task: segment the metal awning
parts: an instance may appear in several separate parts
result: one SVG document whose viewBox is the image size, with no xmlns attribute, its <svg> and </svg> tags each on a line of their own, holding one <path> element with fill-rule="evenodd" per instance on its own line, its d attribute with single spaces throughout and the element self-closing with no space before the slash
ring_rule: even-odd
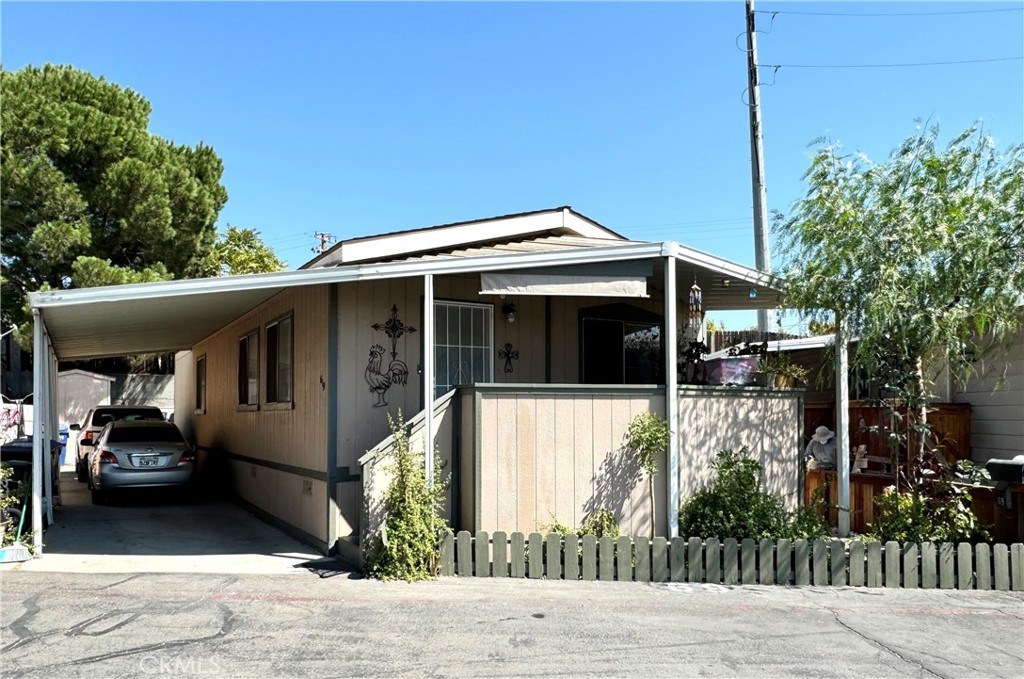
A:
<svg viewBox="0 0 1024 679">
<path fill-rule="evenodd" d="M 560 267 L 607 264 L 612 267 L 623 261 L 675 257 L 681 288 L 696 279 L 704 290 L 705 309 L 752 309 L 778 306 L 781 293 L 773 287 L 768 275 L 671 242 L 635 244 L 536 252 L 515 252 L 472 257 L 412 260 L 206 279 L 198 279 L 30 293 L 30 305 L 44 316 L 50 342 L 58 360 L 76 360 L 143 353 L 185 350 L 278 293 L 290 287 L 417 276 L 543 269 L 553 271 Z"/>
</svg>

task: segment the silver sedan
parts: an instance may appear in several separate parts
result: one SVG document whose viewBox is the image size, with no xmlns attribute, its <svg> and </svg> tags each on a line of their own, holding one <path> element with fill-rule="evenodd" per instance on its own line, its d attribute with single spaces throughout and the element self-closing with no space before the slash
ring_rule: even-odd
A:
<svg viewBox="0 0 1024 679">
<path fill-rule="evenodd" d="M 101 504 L 106 498 L 107 492 L 116 489 L 170 486 L 188 487 L 192 482 L 195 468 L 195 451 L 185 440 L 177 426 L 169 422 L 157 421 L 121 420 L 111 422 L 105 426 L 93 450 L 89 455 L 89 481 L 93 504 Z"/>
</svg>

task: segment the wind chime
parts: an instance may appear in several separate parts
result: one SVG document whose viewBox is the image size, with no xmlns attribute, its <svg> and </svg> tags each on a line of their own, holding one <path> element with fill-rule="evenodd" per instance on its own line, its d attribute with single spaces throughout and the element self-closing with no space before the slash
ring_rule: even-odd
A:
<svg viewBox="0 0 1024 679">
<path fill-rule="evenodd" d="M 699 338 L 700 330 L 703 322 L 702 297 L 702 290 L 698 285 L 695 275 L 694 283 L 689 292 L 689 326 L 691 339 L 696 342 Z"/>
<path fill-rule="evenodd" d="M 699 383 L 702 378 L 702 370 L 699 366 L 703 356 L 704 350 L 700 337 L 703 317 L 702 291 L 697 283 L 695 274 L 693 285 L 690 289 L 688 298 L 689 314 L 686 335 L 688 342 L 687 349 L 684 353 L 687 361 L 684 370 L 683 380 L 688 383 Z"/>
</svg>

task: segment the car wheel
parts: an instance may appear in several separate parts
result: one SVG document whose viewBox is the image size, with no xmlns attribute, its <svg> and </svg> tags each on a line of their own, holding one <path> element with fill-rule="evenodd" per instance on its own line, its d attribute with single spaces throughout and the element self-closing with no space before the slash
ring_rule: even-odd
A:
<svg viewBox="0 0 1024 679">
<path fill-rule="evenodd" d="M 76 463 L 77 480 L 80 482 L 88 482 L 88 473 L 83 461 L 79 460 Z"/>
<path fill-rule="evenodd" d="M 102 505 L 106 503 L 106 495 L 104 491 L 93 488 L 91 491 L 91 498 L 92 504 L 97 505 Z"/>
</svg>

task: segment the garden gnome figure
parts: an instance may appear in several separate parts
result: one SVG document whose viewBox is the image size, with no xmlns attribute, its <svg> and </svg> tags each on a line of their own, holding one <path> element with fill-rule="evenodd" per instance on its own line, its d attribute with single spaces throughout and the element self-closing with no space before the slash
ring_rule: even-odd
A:
<svg viewBox="0 0 1024 679">
<path fill-rule="evenodd" d="M 825 426 L 818 426 L 805 450 L 805 458 L 808 462 L 808 469 L 834 470 L 836 466 L 836 459 L 837 443 L 834 432 Z"/>
</svg>

